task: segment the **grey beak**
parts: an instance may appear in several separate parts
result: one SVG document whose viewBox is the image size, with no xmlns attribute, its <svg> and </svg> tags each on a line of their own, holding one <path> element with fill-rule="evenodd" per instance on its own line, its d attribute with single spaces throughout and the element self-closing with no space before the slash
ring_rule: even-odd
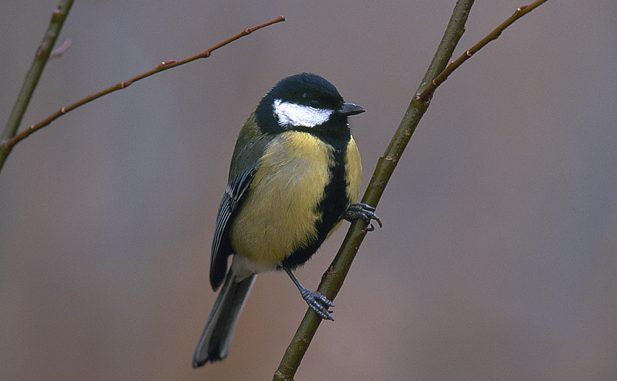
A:
<svg viewBox="0 0 617 381">
<path fill-rule="evenodd" d="M 353 103 L 345 102 L 336 112 L 340 115 L 347 116 L 359 114 L 365 112 L 364 108 L 360 106 Z"/>
</svg>

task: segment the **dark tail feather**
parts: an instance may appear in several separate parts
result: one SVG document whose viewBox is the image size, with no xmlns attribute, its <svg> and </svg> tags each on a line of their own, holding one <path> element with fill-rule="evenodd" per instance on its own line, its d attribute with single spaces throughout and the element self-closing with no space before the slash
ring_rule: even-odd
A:
<svg viewBox="0 0 617 381">
<path fill-rule="evenodd" d="M 202 366 L 209 361 L 218 361 L 223 359 L 228 355 L 235 327 L 239 316 L 256 275 L 252 275 L 238 282 L 231 268 L 226 277 L 225 282 L 216 300 L 195 351 L 193 361 L 193 367 L 196 368 Z"/>
</svg>

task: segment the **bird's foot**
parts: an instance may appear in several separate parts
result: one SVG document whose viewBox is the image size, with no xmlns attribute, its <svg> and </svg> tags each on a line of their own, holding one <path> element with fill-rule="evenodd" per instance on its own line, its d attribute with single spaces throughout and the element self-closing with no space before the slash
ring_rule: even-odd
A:
<svg viewBox="0 0 617 381">
<path fill-rule="evenodd" d="M 334 303 L 322 294 L 318 292 L 314 292 L 304 288 L 300 291 L 302 297 L 306 302 L 312 310 L 313 309 L 321 318 L 328 320 L 334 320 L 332 315 L 333 311 L 329 310 L 330 308 L 334 307 Z"/>
<path fill-rule="evenodd" d="M 344 218 L 348 221 L 352 222 L 356 220 L 360 219 L 368 224 L 364 231 L 373 231 L 375 228 L 372 222 L 373 220 L 376 221 L 380 228 L 382 227 L 382 223 L 380 219 L 375 212 L 375 208 L 367 204 L 363 203 L 357 203 L 349 206 L 345 213 Z"/>
</svg>

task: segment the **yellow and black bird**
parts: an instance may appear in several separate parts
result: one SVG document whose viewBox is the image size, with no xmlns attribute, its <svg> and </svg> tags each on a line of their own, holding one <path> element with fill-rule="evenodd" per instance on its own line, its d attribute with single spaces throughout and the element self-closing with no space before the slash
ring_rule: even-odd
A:
<svg viewBox="0 0 617 381">
<path fill-rule="evenodd" d="M 310 258 L 340 221 L 362 219 L 368 223 L 373 219 L 382 225 L 370 205 L 356 203 L 361 182 L 361 165 L 359 152 L 348 125 L 348 116 L 364 112 L 363 108 L 355 104 L 345 102 L 334 85 L 318 75 L 303 73 L 282 79 L 267 93 L 241 130 L 234 149 L 227 186 L 219 208 L 212 248 L 210 271 L 210 283 L 214 290 L 223 285 L 196 348 L 192 366 L 197 368 L 209 361 L 222 360 L 228 355 L 236 322 L 257 273 L 277 269 L 285 270 L 308 305 L 323 318 L 332 320 L 330 308 L 334 304 L 323 295 L 304 288 L 292 271 Z M 227 259 L 233 254 L 233 261 L 228 270 Z"/>
</svg>

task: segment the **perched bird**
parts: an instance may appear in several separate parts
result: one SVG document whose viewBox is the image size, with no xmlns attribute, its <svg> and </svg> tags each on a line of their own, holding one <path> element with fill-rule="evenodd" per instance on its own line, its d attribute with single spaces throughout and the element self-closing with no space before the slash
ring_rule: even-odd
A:
<svg viewBox="0 0 617 381">
<path fill-rule="evenodd" d="M 356 204 L 361 182 L 361 168 L 360 155 L 348 125 L 348 116 L 362 113 L 365 109 L 355 104 L 345 102 L 333 84 L 318 75 L 303 73 L 282 79 L 263 98 L 240 132 L 235 147 L 230 167 L 228 182 L 218 213 L 212 247 L 210 271 L 210 283 L 215 291 L 223 284 L 194 353 L 193 367 L 197 368 L 209 361 L 222 360 L 228 355 L 234 328 L 253 281 L 258 273 L 276 269 L 285 271 L 299 290 L 305 302 L 323 318 L 332 320 L 330 308 L 334 304 L 323 295 L 304 288 L 292 271 L 307 261 L 316 251 L 336 225 L 343 220 L 363 219 L 369 225 L 372 219 L 381 224 L 372 207 L 365 204 Z M 233 254 L 233 261 L 228 269 L 227 258 Z"/>
</svg>

